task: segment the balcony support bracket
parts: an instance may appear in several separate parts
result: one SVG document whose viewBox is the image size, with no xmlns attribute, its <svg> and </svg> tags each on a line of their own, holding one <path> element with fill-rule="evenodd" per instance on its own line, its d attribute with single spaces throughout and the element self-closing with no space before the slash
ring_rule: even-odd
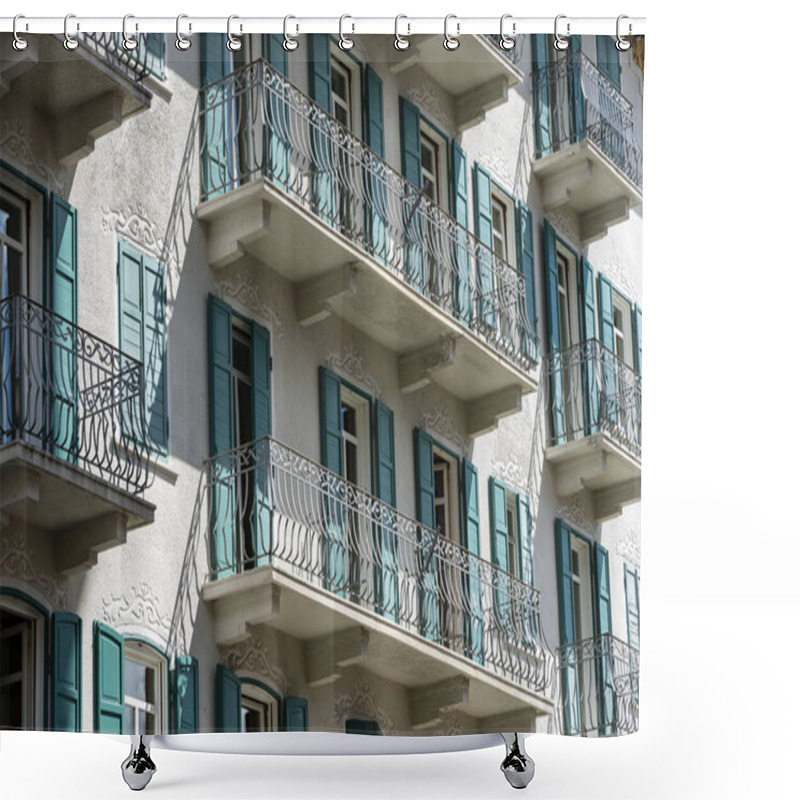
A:
<svg viewBox="0 0 800 800">
<path fill-rule="evenodd" d="M 256 626 L 268 623 L 280 614 L 280 587 L 272 583 L 262 583 L 245 592 L 229 594 L 214 601 L 214 629 L 216 644 L 223 646 L 229 646 L 245 640 L 251 636 Z M 232 579 L 234 581 L 251 577 L 245 574 Z"/>
<path fill-rule="evenodd" d="M 519 412 L 522 408 L 522 389 L 518 386 L 511 386 L 473 401 L 467 405 L 467 432 L 469 436 L 475 436 L 492 431 L 497 427 L 497 423 L 500 418 Z"/>
<path fill-rule="evenodd" d="M 438 343 L 401 357 L 399 361 L 399 384 L 402 393 L 412 393 L 430 384 L 432 380 L 432 374 L 437 370 L 454 364 L 456 356 L 456 336 L 450 335 L 441 337 Z"/>
<path fill-rule="evenodd" d="M 641 497 L 641 479 L 637 478 L 607 489 L 597 491 L 594 495 L 594 517 L 599 522 L 606 521 L 621 514 L 623 505 L 638 501 Z"/>
<path fill-rule="evenodd" d="M 314 687 L 330 684 L 341 677 L 342 671 L 345 667 L 363 662 L 368 657 L 369 643 L 369 631 L 362 627 L 353 627 L 333 634 L 308 641 L 304 645 L 304 651 L 306 678 L 308 685 Z"/>
<path fill-rule="evenodd" d="M 574 192 L 581 189 L 590 184 L 593 178 L 593 164 L 585 154 L 581 153 L 576 157 L 578 162 L 545 178 L 542 184 L 542 200 L 545 211 L 550 211 L 562 205 L 569 203 Z"/>
<path fill-rule="evenodd" d="M 118 511 L 110 513 L 56 532 L 54 537 L 55 545 L 55 565 L 58 572 L 65 575 L 75 574 L 87 570 L 97 563 L 99 552 L 125 543 L 127 538 L 127 525 L 126 516 Z"/>
<path fill-rule="evenodd" d="M 470 684 L 469 679 L 463 676 L 457 676 L 434 684 L 413 689 L 409 693 L 409 712 L 411 728 L 415 730 L 430 728 L 442 723 L 442 713 L 464 707 L 469 703 L 469 692 Z"/>
<path fill-rule="evenodd" d="M 587 244 L 605 236 L 610 226 L 624 221 L 628 218 L 630 210 L 630 202 L 626 196 L 622 196 L 608 202 L 603 205 L 581 215 L 580 220 L 581 238 L 583 243 Z"/>
<path fill-rule="evenodd" d="M 71 166 L 92 152 L 97 139 L 120 126 L 122 122 L 123 102 L 122 94 L 111 91 L 62 116 L 57 122 L 55 135 L 57 160 L 64 166 Z"/>
<path fill-rule="evenodd" d="M 458 96 L 455 103 L 455 115 L 458 131 L 462 132 L 481 123 L 485 118 L 486 112 L 506 102 L 508 98 L 509 80 L 506 76 L 499 76 L 477 87 Z"/>
<path fill-rule="evenodd" d="M 37 37 L 27 37 L 28 46 L 22 52 L 9 47 L 4 50 L 3 59 L 0 63 L 0 99 L 10 91 L 12 82 L 37 66 L 39 62 L 39 46 Z"/>
<path fill-rule="evenodd" d="M 333 271 L 311 281 L 304 283 L 297 287 L 295 304 L 298 322 L 301 327 L 309 327 L 326 319 L 332 312 L 331 303 L 340 298 L 347 295 L 355 295 L 357 290 L 357 271 L 355 263 L 350 263 L 343 269 Z"/>
</svg>

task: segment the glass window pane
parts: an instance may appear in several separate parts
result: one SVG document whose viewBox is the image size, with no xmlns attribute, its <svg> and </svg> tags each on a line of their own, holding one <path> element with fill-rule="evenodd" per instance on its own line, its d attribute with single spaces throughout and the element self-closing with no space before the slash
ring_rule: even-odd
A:
<svg viewBox="0 0 800 800">
<path fill-rule="evenodd" d="M 125 664 L 125 694 L 130 697 L 136 698 L 142 700 L 146 700 L 146 673 L 147 669 L 144 665 L 126 659 Z"/>
<path fill-rule="evenodd" d="M 444 470 L 439 470 L 437 469 L 434 474 L 435 484 L 435 494 L 436 498 L 443 498 L 445 493 L 445 479 Z"/>
<path fill-rule="evenodd" d="M 353 483 L 356 483 L 358 479 L 357 470 L 357 447 L 353 442 L 347 441 L 345 444 L 345 458 L 346 462 L 345 467 L 345 479 Z"/>
<path fill-rule="evenodd" d="M 156 732 L 156 720 L 154 714 L 147 713 L 145 716 L 145 733 L 148 735 L 154 735 Z"/>
<path fill-rule="evenodd" d="M 155 670 L 152 668 L 147 668 L 146 673 L 146 701 L 151 704 L 155 703 Z"/>
<path fill-rule="evenodd" d="M 124 711 L 124 733 L 131 734 L 135 734 L 135 709 L 130 706 L 125 706 Z"/>
<path fill-rule="evenodd" d="M 356 435 L 357 428 L 356 413 L 355 408 L 347 404 L 342 404 L 342 427 L 345 432 L 354 436 Z"/>
<path fill-rule="evenodd" d="M 10 202 L 4 198 L 0 198 L 0 233 L 7 234 L 10 238 L 21 242 L 22 238 L 22 213 L 20 207 Z"/>
</svg>

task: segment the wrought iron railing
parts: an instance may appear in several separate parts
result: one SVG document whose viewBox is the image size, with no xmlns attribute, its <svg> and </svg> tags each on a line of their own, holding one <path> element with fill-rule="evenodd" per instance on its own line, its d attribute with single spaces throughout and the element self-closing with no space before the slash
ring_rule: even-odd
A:
<svg viewBox="0 0 800 800">
<path fill-rule="evenodd" d="M 140 493 L 153 481 L 150 469 L 151 447 L 144 418 L 143 370 L 141 364 L 98 338 L 24 296 L 16 295 L 0 300 L 0 445 L 21 441 L 52 454 L 130 493 Z"/>
<path fill-rule="evenodd" d="M 164 73 L 166 38 L 164 34 L 137 33 L 138 46 L 130 51 L 123 47 L 123 35 L 118 32 L 106 32 L 98 33 L 86 32 L 77 34 L 81 47 L 86 47 L 106 63 L 123 73 L 132 81 L 138 82 L 151 74 L 163 79 Z"/>
<path fill-rule="evenodd" d="M 560 733 L 572 735 L 622 735 L 638 731 L 639 687 L 639 652 L 611 634 L 603 634 L 560 647 L 557 654 L 559 677 L 558 721 Z"/>
<path fill-rule="evenodd" d="M 265 178 L 369 255 L 379 264 L 472 331 L 496 351 L 524 369 L 531 369 L 537 357 L 537 338 L 527 314 L 525 277 L 470 233 L 331 116 L 264 61 L 256 60 L 203 88 L 200 117 L 203 182 L 202 201 L 231 191 L 248 182 Z"/>
<path fill-rule="evenodd" d="M 208 463 L 208 485 L 210 490 L 209 553 L 211 576 L 217 580 L 270 564 L 381 616 L 407 631 L 422 636 L 538 693 L 552 686 L 555 658 L 541 639 L 539 593 L 530 586 L 415 521 L 331 471 L 269 437 L 214 457 Z"/>
<path fill-rule="evenodd" d="M 502 37 L 498 34 L 484 34 L 485 38 L 495 46 L 499 52 L 507 58 L 513 65 L 519 65 L 522 57 L 523 43 L 523 37 L 515 37 L 515 46 L 508 51 L 500 45 Z"/>
<path fill-rule="evenodd" d="M 638 187 L 642 187 L 642 151 L 635 138 L 633 107 L 620 90 L 590 59 L 580 53 L 559 57 L 557 61 L 535 71 L 534 78 L 536 141 L 536 157 L 541 158 L 584 139 L 591 141 Z"/>
<path fill-rule="evenodd" d="M 596 339 L 589 339 L 567 348 L 553 352 L 546 357 L 543 368 L 547 385 L 550 428 L 547 442 L 548 446 L 558 445 L 604 431 L 635 458 L 641 458 L 641 376 Z"/>
</svg>

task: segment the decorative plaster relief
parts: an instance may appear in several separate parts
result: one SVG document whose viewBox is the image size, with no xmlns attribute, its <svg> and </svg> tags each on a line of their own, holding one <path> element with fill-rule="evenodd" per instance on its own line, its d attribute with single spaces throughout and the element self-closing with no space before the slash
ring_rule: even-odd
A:
<svg viewBox="0 0 800 800">
<path fill-rule="evenodd" d="M 596 525 L 590 520 L 590 516 L 586 512 L 580 494 L 577 493 L 564 498 L 564 503 L 558 506 L 555 513 L 556 517 L 564 520 L 583 532 L 595 536 L 597 531 Z"/>
<path fill-rule="evenodd" d="M 512 459 L 507 462 L 495 461 L 492 466 L 492 474 L 509 485 L 513 488 L 524 494 L 528 494 L 528 481 L 523 469 L 516 461 Z"/>
<path fill-rule="evenodd" d="M 143 581 L 137 586 L 132 586 L 129 591 L 121 595 L 111 595 L 102 600 L 104 621 L 115 627 L 121 624 L 136 625 L 147 628 L 167 639 L 171 628 L 171 619 L 166 615 L 162 614 L 159 608 L 159 600 L 150 585 Z"/>
<path fill-rule="evenodd" d="M 624 293 L 631 302 L 638 303 L 638 298 L 635 286 L 629 276 L 620 263 L 615 262 L 601 264 L 603 265 L 597 269 L 611 279 L 612 283 Z"/>
<path fill-rule="evenodd" d="M 51 578 L 40 573 L 36 567 L 36 559 L 34 553 L 28 548 L 24 535 L 20 532 L 16 532 L 10 535 L 0 538 L 0 573 L 31 584 L 37 588 L 51 603 L 54 608 L 61 610 L 66 609 L 66 580 L 62 578 Z"/>
<path fill-rule="evenodd" d="M 394 723 L 387 713 L 376 706 L 371 688 L 367 683 L 361 683 L 356 685 L 350 693 L 339 695 L 335 698 L 333 705 L 334 717 L 339 724 L 343 724 L 346 719 L 354 717 L 370 719 L 376 721 L 380 727 L 382 733 L 387 734 L 393 733 L 395 729 Z"/>
<path fill-rule="evenodd" d="M 278 315 L 261 297 L 260 291 L 249 271 L 241 268 L 239 271 L 224 277 L 217 282 L 215 286 L 216 294 L 222 299 L 229 301 L 236 301 L 246 308 L 253 316 L 265 324 L 273 335 L 283 339 L 283 324 Z"/>
<path fill-rule="evenodd" d="M 156 226 L 148 217 L 145 206 L 141 203 L 137 203 L 135 207 L 129 206 L 118 209 L 101 207 L 103 229 L 107 232 L 113 232 L 126 238 L 141 249 L 153 255 L 166 265 L 171 273 L 177 273 L 177 258 L 175 252 L 170 252 L 163 239 L 158 234 Z"/>
<path fill-rule="evenodd" d="M 368 388 L 371 394 L 378 399 L 382 399 L 383 393 L 378 380 L 365 369 L 363 357 L 357 350 L 354 342 L 345 345 L 342 353 L 329 353 L 324 360 L 326 366 L 330 369 L 344 372 L 357 382 Z"/>
<path fill-rule="evenodd" d="M 618 534 L 616 545 L 616 554 L 621 557 L 627 560 L 638 569 L 640 567 L 641 559 L 640 541 L 636 531 L 631 527 L 627 532 Z"/>
<path fill-rule="evenodd" d="M 514 197 L 514 192 L 515 188 L 510 166 L 507 160 L 499 148 L 495 148 L 492 152 L 481 156 L 478 160 L 489 172 L 492 177 L 504 190 L 508 192 Z"/>
<path fill-rule="evenodd" d="M 405 89 L 403 94 L 416 105 L 423 109 L 431 119 L 448 132 L 452 132 L 450 122 L 442 108 L 443 98 L 443 93 L 433 81 L 424 79 Z"/>
<path fill-rule="evenodd" d="M 34 155 L 32 143 L 26 134 L 22 123 L 18 121 L 13 122 L 3 121 L 0 127 L 0 153 L 6 159 L 13 162 L 29 175 L 45 184 L 51 190 L 62 196 L 65 192 L 66 182 L 66 171 L 62 168 L 53 169 L 40 161 Z"/>
<path fill-rule="evenodd" d="M 271 655 L 270 650 L 270 645 L 263 633 L 255 633 L 243 641 L 229 647 L 222 647 L 220 650 L 224 665 L 235 672 L 248 672 L 262 677 L 266 683 L 274 688 L 282 695 L 289 693 L 290 685 L 286 675 Z"/>
<path fill-rule="evenodd" d="M 450 711 L 440 713 L 441 721 L 441 726 L 435 731 L 435 735 L 453 736 L 463 734 L 463 725 L 460 716 L 457 712 Z"/>
<path fill-rule="evenodd" d="M 419 427 L 423 428 L 432 433 L 436 433 L 456 445 L 459 451 L 465 456 L 468 452 L 468 441 L 458 433 L 457 429 L 444 404 L 441 403 L 434 406 L 432 410 L 423 412 L 420 418 Z"/>
<path fill-rule="evenodd" d="M 547 212 L 546 216 L 548 220 L 554 227 L 562 238 L 567 240 L 579 249 L 580 239 L 579 233 L 575 227 L 573 219 L 567 210 L 563 207 L 559 207 Z"/>
</svg>

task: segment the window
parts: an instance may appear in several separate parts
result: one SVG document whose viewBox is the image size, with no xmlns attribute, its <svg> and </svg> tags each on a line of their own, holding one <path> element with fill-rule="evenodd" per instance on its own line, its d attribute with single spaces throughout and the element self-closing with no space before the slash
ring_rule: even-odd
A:
<svg viewBox="0 0 800 800">
<path fill-rule="evenodd" d="M 17 293 L 25 294 L 27 279 L 27 239 L 28 235 L 27 212 L 27 201 L 2 185 L 0 189 L 0 297 L 6 297 Z"/>
<path fill-rule="evenodd" d="M 22 600 L 4 595 L 0 607 L 0 729 L 44 729 L 44 617 Z"/>
<path fill-rule="evenodd" d="M 454 457 L 435 445 L 433 449 L 434 463 L 434 509 L 436 530 L 438 534 L 455 543 L 460 543 L 458 504 L 458 463 Z"/>
<path fill-rule="evenodd" d="M 128 421 L 126 435 L 138 439 L 144 435 L 162 456 L 168 453 L 166 302 L 166 290 L 163 265 L 152 256 L 143 252 L 125 240 L 119 239 L 118 244 L 119 336 L 121 351 L 141 363 L 144 371 L 144 407 L 146 430 L 141 432 L 137 423 L 138 417 L 135 412 L 125 415 Z"/>
<path fill-rule="evenodd" d="M 632 366 L 633 359 L 631 306 L 629 301 L 614 289 L 612 295 L 614 326 L 614 351 L 617 358 L 628 366 Z"/>
<path fill-rule="evenodd" d="M 420 145 L 422 184 L 423 193 L 434 203 L 446 209 L 448 205 L 447 158 L 446 160 L 447 141 L 439 132 L 424 120 L 420 120 Z"/>
<path fill-rule="evenodd" d="M 506 490 L 506 518 L 508 537 L 508 549 L 509 571 L 513 576 L 519 578 L 520 574 L 519 535 L 520 535 L 517 508 L 517 496 L 514 492 Z"/>
<path fill-rule="evenodd" d="M 168 702 L 167 666 L 166 659 L 153 648 L 138 641 L 125 641 L 124 683 L 124 733 L 135 735 L 147 735 L 167 733 L 166 717 Z"/>
<path fill-rule="evenodd" d="M 607 36 L 596 36 L 597 52 L 597 66 L 619 89 L 621 86 L 620 54 L 616 47 L 616 41 L 615 37 Z"/>
<path fill-rule="evenodd" d="M 571 538 L 571 560 L 573 607 L 575 611 L 575 641 L 579 641 L 592 635 L 592 624 L 590 552 L 589 543 L 573 534 Z"/>
<path fill-rule="evenodd" d="M 262 687 L 243 678 L 241 685 L 242 700 L 241 705 L 241 732 L 273 732 L 279 730 L 279 705 L 277 697 Z"/>
<path fill-rule="evenodd" d="M 331 57 L 331 86 L 333 115 L 335 119 L 347 129 L 351 131 L 352 111 L 352 92 L 351 85 L 352 81 L 350 69 L 337 58 Z"/>
<path fill-rule="evenodd" d="M 369 491 L 371 487 L 370 460 L 370 404 L 369 399 L 343 384 L 341 391 L 341 425 L 344 454 L 344 479 Z"/>
<path fill-rule="evenodd" d="M 640 645 L 640 621 L 639 598 L 639 577 L 638 570 L 633 569 L 625 565 L 624 575 L 625 579 L 625 590 L 627 623 L 628 643 L 632 648 L 639 649 Z"/>
<path fill-rule="evenodd" d="M 493 252 L 498 256 L 504 260 L 508 260 L 507 233 L 507 214 L 505 204 L 499 199 L 497 195 L 492 194 L 492 214 Z"/>
</svg>

